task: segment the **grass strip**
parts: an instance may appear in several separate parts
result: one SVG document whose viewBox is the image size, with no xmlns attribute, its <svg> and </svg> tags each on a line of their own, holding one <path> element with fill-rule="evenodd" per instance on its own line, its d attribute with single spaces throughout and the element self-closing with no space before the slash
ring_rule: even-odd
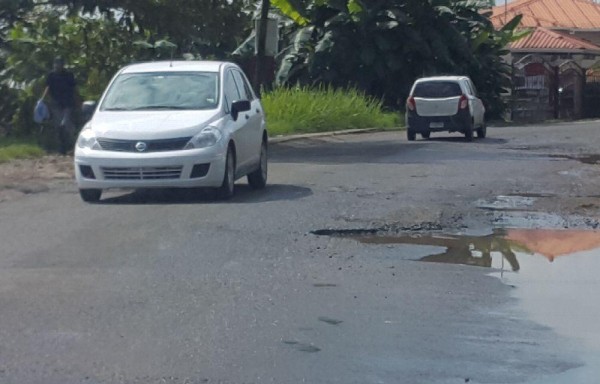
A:
<svg viewBox="0 0 600 384">
<path fill-rule="evenodd" d="M 7 162 L 14 159 L 19 159 L 40 157 L 44 155 L 45 151 L 37 145 L 25 142 L 21 142 L 13 140 L 4 139 L 0 138 L 0 163 Z"/>
<path fill-rule="evenodd" d="M 403 119 L 400 113 L 384 112 L 381 100 L 370 97 L 355 89 L 336 89 L 332 87 L 322 87 L 314 88 L 297 86 L 289 88 L 279 88 L 263 94 L 262 102 L 265 110 L 269 132 L 272 136 L 302 133 L 310 133 L 363 128 L 390 128 L 403 126 Z"/>
</svg>

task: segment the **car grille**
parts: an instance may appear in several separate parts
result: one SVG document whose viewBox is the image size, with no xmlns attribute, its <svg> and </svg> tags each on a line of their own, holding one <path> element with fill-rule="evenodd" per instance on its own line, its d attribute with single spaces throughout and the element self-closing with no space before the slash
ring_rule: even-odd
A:
<svg viewBox="0 0 600 384">
<path fill-rule="evenodd" d="M 167 167 L 101 167 L 105 179 L 110 180 L 153 180 L 176 179 L 180 178 L 183 166 L 171 166 Z"/>
<path fill-rule="evenodd" d="M 180 150 L 184 148 L 186 144 L 190 141 L 191 137 L 184 137 L 180 138 L 155 140 L 118 140 L 114 139 L 100 138 L 97 140 L 102 149 L 108 151 L 131 152 L 156 152 L 165 151 Z M 139 151 L 135 148 L 136 144 L 141 142 L 145 143 L 147 147 L 144 151 Z"/>
</svg>

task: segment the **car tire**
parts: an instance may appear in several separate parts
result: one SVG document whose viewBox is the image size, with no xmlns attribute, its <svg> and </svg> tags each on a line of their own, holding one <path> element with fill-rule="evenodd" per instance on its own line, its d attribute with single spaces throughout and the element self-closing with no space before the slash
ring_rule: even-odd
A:
<svg viewBox="0 0 600 384">
<path fill-rule="evenodd" d="M 477 129 L 477 137 L 480 138 L 485 138 L 487 133 L 486 134 L 487 128 L 485 123 L 486 122 L 482 123 L 481 127 Z"/>
<path fill-rule="evenodd" d="M 407 129 L 407 137 L 408 141 L 414 141 L 416 138 L 416 134 L 413 130 L 409 129 Z"/>
<path fill-rule="evenodd" d="M 422 132 L 421 135 L 423 139 L 429 139 L 430 137 L 431 132 L 429 131 L 425 131 L 427 132 Z"/>
<path fill-rule="evenodd" d="M 473 140 L 473 131 L 474 129 L 472 121 L 467 127 L 465 130 L 464 134 L 466 141 L 470 142 L 471 141 Z"/>
<path fill-rule="evenodd" d="M 267 142 L 263 140 L 261 147 L 260 159 L 259 164 L 259 168 L 247 176 L 248 182 L 250 186 L 254 189 L 261 189 L 265 188 L 267 182 L 268 172 L 268 147 Z"/>
<path fill-rule="evenodd" d="M 79 189 L 80 196 L 83 201 L 90 203 L 94 203 L 99 201 L 101 197 L 102 191 L 101 189 Z"/>
<path fill-rule="evenodd" d="M 233 148 L 230 146 L 227 151 L 225 166 L 225 170 L 223 180 L 221 186 L 217 188 L 216 193 L 217 199 L 224 200 L 230 199 L 234 195 L 235 191 L 235 157 Z"/>
</svg>

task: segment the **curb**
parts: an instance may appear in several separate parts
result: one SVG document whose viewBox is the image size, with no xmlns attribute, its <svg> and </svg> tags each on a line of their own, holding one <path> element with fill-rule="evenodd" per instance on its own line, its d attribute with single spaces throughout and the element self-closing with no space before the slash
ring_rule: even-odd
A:
<svg viewBox="0 0 600 384">
<path fill-rule="evenodd" d="M 269 144 L 275 144 L 298 140 L 316 138 L 325 137 L 329 137 L 341 135 L 363 134 L 367 133 L 380 132 L 385 130 L 382 128 L 368 128 L 364 129 L 353 129 L 323 132 L 314 133 L 300 134 L 285 136 L 277 136 L 269 138 Z"/>
</svg>

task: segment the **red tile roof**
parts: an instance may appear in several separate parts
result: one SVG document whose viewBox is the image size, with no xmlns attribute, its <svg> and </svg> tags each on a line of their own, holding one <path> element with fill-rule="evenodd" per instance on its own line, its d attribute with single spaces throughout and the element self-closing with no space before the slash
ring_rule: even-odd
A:
<svg viewBox="0 0 600 384">
<path fill-rule="evenodd" d="M 538 27 L 528 36 L 515 42 L 510 45 L 510 51 L 516 51 L 521 50 L 529 52 L 542 52 L 589 53 L 600 54 L 600 47 L 593 44 L 585 40 L 579 39 L 569 35 L 552 31 L 542 27 Z"/>
<path fill-rule="evenodd" d="M 600 29 L 600 4 L 595 3 L 591 0 L 515 0 L 507 5 L 505 15 L 505 6 L 501 5 L 492 8 L 492 14 L 491 19 L 494 25 L 498 28 L 519 14 L 523 15 L 521 27 L 571 28 L 576 29 Z"/>
</svg>

